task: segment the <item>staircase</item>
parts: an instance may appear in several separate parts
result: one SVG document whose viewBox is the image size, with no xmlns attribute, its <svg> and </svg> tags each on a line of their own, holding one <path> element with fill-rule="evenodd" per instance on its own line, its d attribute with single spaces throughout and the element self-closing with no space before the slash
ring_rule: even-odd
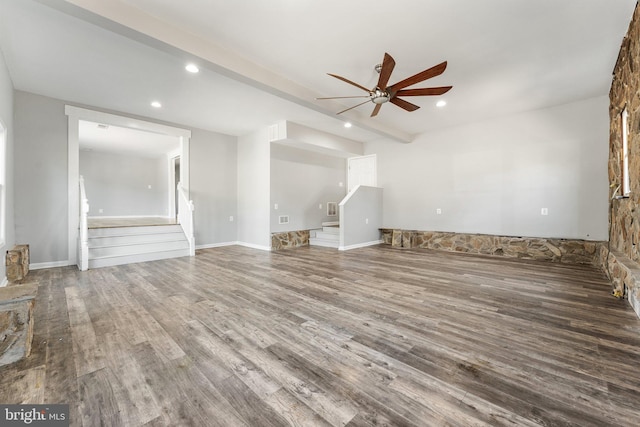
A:
<svg viewBox="0 0 640 427">
<path fill-rule="evenodd" d="M 326 222 L 322 223 L 322 230 L 315 230 L 315 236 L 311 236 L 309 240 L 310 246 L 320 246 L 334 248 L 339 248 L 340 240 L 340 227 L 339 222 Z"/>
<path fill-rule="evenodd" d="M 92 228 L 88 230 L 88 243 L 89 247 L 88 258 L 89 268 L 94 268 L 186 256 L 190 256 L 189 243 L 180 225 L 155 225 L 149 226 L 98 228 Z"/>
</svg>

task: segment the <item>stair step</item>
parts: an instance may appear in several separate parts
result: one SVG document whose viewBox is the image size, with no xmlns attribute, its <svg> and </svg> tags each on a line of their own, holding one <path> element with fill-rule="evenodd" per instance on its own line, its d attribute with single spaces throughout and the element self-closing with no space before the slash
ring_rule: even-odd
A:
<svg viewBox="0 0 640 427">
<path fill-rule="evenodd" d="M 176 232 L 182 232 L 182 227 L 179 225 L 159 225 L 157 226 L 122 227 L 98 228 L 89 229 L 88 234 L 89 238 L 95 237 L 116 236 L 132 235 L 151 234 L 171 233 Z"/>
<path fill-rule="evenodd" d="M 189 243 L 185 236 L 181 225 L 168 225 L 100 228 L 89 229 L 89 268 L 95 268 L 179 257 L 190 256 Z"/>
<path fill-rule="evenodd" d="M 89 248 L 89 260 L 104 257 L 137 255 L 140 254 L 189 248 L 188 241 L 184 238 L 178 240 L 174 240 L 151 242 L 106 246 Z"/>
<path fill-rule="evenodd" d="M 317 238 L 310 238 L 309 241 L 309 245 L 312 246 L 318 246 L 334 248 L 338 248 L 339 246 L 339 240 L 333 239 L 327 239 L 319 238 L 315 237 Z"/>
<path fill-rule="evenodd" d="M 339 221 L 328 221 L 326 222 L 322 222 L 322 226 L 325 227 L 339 227 L 340 224 Z"/>
<path fill-rule="evenodd" d="M 89 260 L 89 268 L 97 268 L 111 266 L 158 260 L 189 256 L 189 249 L 177 249 L 165 251 L 151 252 L 120 256 L 101 257 Z"/>
<path fill-rule="evenodd" d="M 340 231 L 340 227 L 330 226 L 323 226 L 322 231 L 324 233 L 330 234 L 328 233 L 339 235 Z"/>
<path fill-rule="evenodd" d="M 176 231 L 152 234 L 148 233 L 136 234 L 126 234 L 89 237 L 88 242 L 90 248 L 106 247 L 124 245 L 138 244 L 168 241 L 180 240 L 184 238 L 184 234 L 181 230 Z"/>
<path fill-rule="evenodd" d="M 323 232 L 316 232 L 316 238 L 327 240 L 332 240 L 339 241 L 340 238 L 339 233 L 327 232 L 321 231 Z"/>
</svg>

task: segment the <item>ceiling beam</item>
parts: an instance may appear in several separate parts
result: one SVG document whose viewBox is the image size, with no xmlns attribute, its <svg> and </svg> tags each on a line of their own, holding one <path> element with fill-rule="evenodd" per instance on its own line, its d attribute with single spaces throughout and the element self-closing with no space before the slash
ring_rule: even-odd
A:
<svg viewBox="0 0 640 427">
<path fill-rule="evenodd" d="M 134 7 L 116 0 L 36 0 L 41 3 L 118 34 L 178 57 L 182 57 L 187 61 L 197 58 L 205 63 L 201 65 L 223 75 L 315 111 L 335 118 L 335 112 L 344 109 L 343 105 L 335 101 L 316 101 L 322 95 L 269 70 L 218 45 L 145 13 Z M 351 121 L 353 125 L 392 140 L 407 143 L 412 141 L 413 135 L 391 127 L 385 126 L 356 111 L 352 110 L 342 115 L 345 120 Z"/>
</svg>

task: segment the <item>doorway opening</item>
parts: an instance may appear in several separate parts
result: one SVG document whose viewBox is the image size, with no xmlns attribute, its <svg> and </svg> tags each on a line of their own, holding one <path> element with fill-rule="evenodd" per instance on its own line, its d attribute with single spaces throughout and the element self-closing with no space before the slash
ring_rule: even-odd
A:
<svg viewBox="0 0 640 427">
<path fill-rule="evenodd" d="M 131 130 L 141 131 L 156 134 L 161 136 L 177 138 L 179 142 L 176 157 L 180 157 L 179 181 L 188 195 L 189 191 L 189 141 L 192 133 L 187 130 L 136 119 L 66 105 L 65 113 L 68 117 L 68 261 L 69 265 L 76 265 L 78 258 L 78 237 L 80 210 L 79 191 L 80 163 L 80 123 L 84 121 Z M 174 195 L 171 207 L 167 214 L 172 215 L 175 205 L 175 198 L 174 187 L 169 187 L 173 190 L 167 192 Z M 175 168 L 168 175 L 175 180 Z M 150 189 L 147 184 L 147 190 L 153 190 L 153 184 Z"/>
<path fill-rule="evenodd" d="M 169 170 L 170 184 L 169 189 L 172 194 L 172 198 L 170 201 L 170 211 L 177 220 L 178 215 L 179 205 L 179 193 L 178 186 L 180 183 L 180 179 L 181 161 L 180 156 L 170 157 L 170 166 Z"/>
</svg>

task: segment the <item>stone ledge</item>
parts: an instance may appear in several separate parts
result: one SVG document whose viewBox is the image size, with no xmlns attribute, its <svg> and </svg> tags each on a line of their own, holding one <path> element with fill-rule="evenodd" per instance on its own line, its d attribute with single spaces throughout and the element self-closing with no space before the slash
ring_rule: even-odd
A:
<svg viewBox="0 0 640 427">
<path fill-rule="evenodd" d="M 607 274 L 614 290 L 617 294 L 626 297 L 639 319 L 640 317 L 640 264 L 632 260 L 623 253 L 613 249 L 609 254 L 606 245 L 602 245 L 600 249 L 599 264 L 600 268 Z"/>
<path fill-rule="evenodd" d="M 30 257 L 29 244 L 15 245 L 12 249 L 6 252 L 5 262 L 7 279 L 11 283 L 22 283 L 25 279 L 29 271 Z"/>
<path fill-rule="evenodd" d="M 421 248 L 499 256 L 574 264 L 585 264 L 596 265 L 598 246 L 603 242 L 579 240 L 500 236 L 491 235 L 393 229 L 381 228 L 384 243 L 400 248 Z"/>
<path fill-rule="evenodd" d="M 30 355 L 33 334 L 33 310 L 38 287 L 36 283 L 18 285 L 0 288 L 0 366 L 15 362 Z"/>
<path fill-rule="evenodd" d="M 309 246 L 310 230 L 298 230 L 300 231 L 279 232 L 271 234 L 271 244 L 272 250 L 278 250 L 298 247 L 305 246 Z"/>
</svg>

